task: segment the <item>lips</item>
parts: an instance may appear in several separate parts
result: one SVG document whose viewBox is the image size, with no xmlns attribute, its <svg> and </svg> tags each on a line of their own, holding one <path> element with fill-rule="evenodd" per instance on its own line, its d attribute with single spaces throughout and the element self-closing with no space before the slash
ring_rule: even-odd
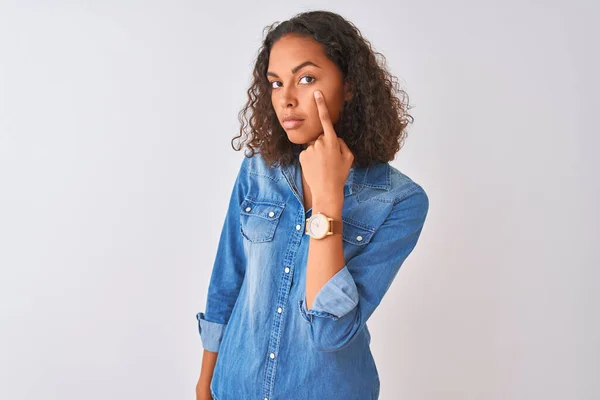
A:
<svg viewBox="0 0 600 400">
<path fill-rule="evenodd" d="M 293 129 L 299 127 L 304 121 L 305 120 L 297 119 L 287 119 L 289 120 L 284 120 L 283 123 L 284 128 L 289 129 Z"/>
<path fill-rule="evenodd" d="M 298 127 L 303 123 L 304 119 L 297 115 L 293 114 L 288 114 L 283 117 L 283 120 L 282 125 L 287 129 L 293 129 Z"/>
</svg>

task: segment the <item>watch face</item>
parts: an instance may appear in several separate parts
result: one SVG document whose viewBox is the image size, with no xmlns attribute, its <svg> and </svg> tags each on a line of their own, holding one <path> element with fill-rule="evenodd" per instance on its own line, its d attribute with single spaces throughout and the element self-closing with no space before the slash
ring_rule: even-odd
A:
<svg viewBox="0 0 600 400">
<path fill-rule="evenodd" d="M 326 217 L 320 214 L 316 214 L 311 217 L 309 221 L 308 228 L 310 235 L 317 238 L 320 238 L 325 236 L 327 232 L 329 227 L 329 223 Z"/>
</svg>

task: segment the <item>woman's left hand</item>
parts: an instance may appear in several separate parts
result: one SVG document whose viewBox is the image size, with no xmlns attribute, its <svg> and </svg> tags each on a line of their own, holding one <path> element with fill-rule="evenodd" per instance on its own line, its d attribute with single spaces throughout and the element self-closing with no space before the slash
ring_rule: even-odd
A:
<svg viewBox="0 0 600 400">
<path fill-rule="evenodd" d="M 331 199 L 343 199 L 343 187 L 355 157 L 342 138 L 337 137 L 324 99 L 320 91 L 315 91 L 314 94 L 321 123 L 323 127 L 323 133 L 310 145 L 299 154 L 299 159 L 306 182 L 310 188 L 312 199 L 327 201 Z"/>
</svg>

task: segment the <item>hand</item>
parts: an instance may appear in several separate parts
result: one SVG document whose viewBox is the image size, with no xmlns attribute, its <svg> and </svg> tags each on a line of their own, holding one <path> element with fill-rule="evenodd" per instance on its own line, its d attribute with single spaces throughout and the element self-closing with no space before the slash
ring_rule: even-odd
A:
<svg viewBox="0 0 600 400">
<path fill-rule="evenodd" d="M 312 199 L 334 199 L 343 198 L 343 187 L 354 160 L 354 156 L 342 138 L 338 137 L 333 127 L 325 101 L 320 91 L 315 91 L 314 93 L 320 119 L 324 132 L 310 145 L 299 154 L 299 159 L 304 177 L 310 188 Z"/>
</svg>

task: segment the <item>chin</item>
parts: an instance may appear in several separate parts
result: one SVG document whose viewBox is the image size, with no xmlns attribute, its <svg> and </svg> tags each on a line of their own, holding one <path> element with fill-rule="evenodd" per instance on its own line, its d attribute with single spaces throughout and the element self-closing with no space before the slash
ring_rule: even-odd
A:
<svg viewBox="0 0 600 400">
<path fill-rule="evenodd" d="M 294 131 L 290 132 L 286 132 L 289 141 L 295 144 L 305 144 L 309 142 L 308 135 L 302 134 L 301 134 L 297 131 Z"/>
<path fill-rule="evenodd" d="M 301 132 L 297 130 L 293 130 L 289 132 L 286 131 L 287 136 L 289 141 L 295 144 L 301 145 L 305 145 L 316 140 L 319 136 L 321 134 L 317 134 L 311 133 L 312 134 L 301 133 Z"/>
</svg>

